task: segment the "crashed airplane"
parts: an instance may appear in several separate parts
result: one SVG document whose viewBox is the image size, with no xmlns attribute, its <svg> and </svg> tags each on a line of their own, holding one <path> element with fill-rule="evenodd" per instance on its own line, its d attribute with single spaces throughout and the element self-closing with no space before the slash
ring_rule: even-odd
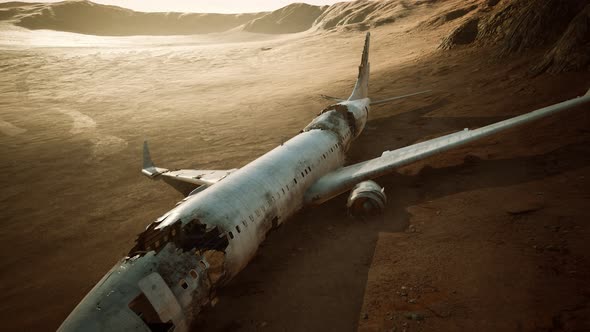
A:
<svg viewBox="0 0 590 332">
<path fill-rule="evenodd" d="M 254 256 L 259 246 L 270 230 L 279 226 L 297 211 L 307 206 L 320 204 L 346 192 L 350 192 L 346 208 L 352 216 L 359 217 L 379 214 L 385 208 L 386 198 L 384 191 L 373 179 L 392 172 L 401 166 L 525 123 L 590 102 L 589 94 L 473 130 L 468 129 L 391 151 L 385 151 L 380 157 L 344 167 L 346 152 L 351 144 L 362 132 L 370 112 L 370 106 L 395 100 L 409 95 L 371 102 L 368 95 L 369 71 L 369 34 L 367 34 L 356 84 L 350 97 L 326 108 L 295 137 L 239 169 L 225 170 L 172 170 L 156 167 L 151 159 L 147 144 L 144 143 L 143 173 L 150 178 L 159 179 L 184 190 L 187 196 L 171 210 L 150 224 L 138 237 L 128 256 L 119 261 L 86 296 L 61 325 L 60 331 L 186 331 L 203 306 L 215 304 L 217 290 L 238 274 Z"/>
</svg>

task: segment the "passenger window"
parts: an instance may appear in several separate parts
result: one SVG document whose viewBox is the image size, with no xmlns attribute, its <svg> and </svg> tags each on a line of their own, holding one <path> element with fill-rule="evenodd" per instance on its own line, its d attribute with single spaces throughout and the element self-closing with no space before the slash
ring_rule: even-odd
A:
<svg viewBox="0 0 590 332">
<path fill-rule="evenodd" d="M 251 221 L 254 221 L 254 219 L 252 215 L 249 216 L 249 217 Z"/>
<path fill-rule="evenodd" d="M 241 232 L 240 229 L 239 225 L 236 225 L 236 229 L 239 234 Z"/>
<path fill-rule="evenodd" d="M 202 260 L 199 261 L 201 262 L 199 262 L 202 268 L 205 269 L 207 268 L 207 264 Z"/>
<path fill-rule="evenodd" d="M 193 279 L 198 279 L 198 274 L 196 270 L 192 269 L 191 271 L 190 269 L 190 274 Z"/>
<path fill-rule="evenodd" d="M 301 172 L 302 179 L 304 176 L 305 176 L 303 172 Z"/>
<path fill-rule="evenodd" d="M 297 184 L 297 181 L 295 177 L 294 179 L 294 183 Z"/>
<path fill-rule="evenodd" d="M 229 232 L 228 234 L 230 238 L 230 239 L 234 239 L 234 236 L 232 232 Z"/>
<path fill-rule="evenodd" d="M 188 287 L 188 283 L 183 279 L 180 280 L 180 285 L 183 289 L 187 289 Z"/>
</svg>

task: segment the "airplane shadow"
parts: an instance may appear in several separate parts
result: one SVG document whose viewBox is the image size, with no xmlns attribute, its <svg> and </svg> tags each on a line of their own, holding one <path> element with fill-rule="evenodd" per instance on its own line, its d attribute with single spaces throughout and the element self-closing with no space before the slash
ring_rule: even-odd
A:
<svg viewBox="0 0 590 332">
<path fill-rule="evenodd" d="M 405 230 L 411 217 L 406 208 L 442 197 L 476 189 L 508 186 L 544 178 L 590 165 L 590 143 L 581 142 L 563 146 L 547 153 L 524 157 L 490 160 L 467 156 L 460 165 L 438 168 L 426 167 L 414 175 L 393 173 L 378 180 L 386 189 L 389 200 L 387 209 L 383 217 L 372 220 L 355 220 L 346 216 L 345 206 L 347 195 L 342 195 L 320 206 L 302 211 L 270 235 L 256 257 L 239 276 L 219 292 L 219 305 L 201 312 L 194 330 L 225 331 L 252 331 L 264 328 L 269 331 L 356 331 L 369 271 L 379 232 L 399 232 Z M 379 156 L 383 150 L 401 147 L 428 136 L 486 125 L 504 119 L 496 117 L 424 117 L 430 112 L 445 104 L 444 99 L 427 106 L 411 111 L 371 121 L 366 125 L 369 129 L 352 147 L 349 154 L 351 163 Z M 371 130 L 372 127 L 392 128 L 390 131 Z"/>
</svg>

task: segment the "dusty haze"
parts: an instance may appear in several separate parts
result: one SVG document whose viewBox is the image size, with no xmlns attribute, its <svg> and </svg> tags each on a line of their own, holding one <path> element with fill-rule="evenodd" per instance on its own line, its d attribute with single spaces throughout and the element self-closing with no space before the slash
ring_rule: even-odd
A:
<svg viewBox="0 0 590 332">
<path fill-rule="evenodd" d="M 570 1 L 565 9 L 559 1 L 392 1 L 340 3 L 329 7 L 296 5 L 274 12 L 228 17 L 145 14 L 83 2 L 60 4 L 0 4 L 0 155 L 2 216 L 0 238 L 0 313 L 5 331 L 54 331 L 79 301 L 131 246 L 138 233 L 182 198 L 170 188 L 140 175 L 141 143 L 148 137 L 155 162 L 167 168 L 230 168 L 242 166 L 299 132 L 327 103 L 319 94 L 347 97 L 354 83 L 365 31 L 372 31 L 370 95 L 377 99 L 429 89 L 434 93 L 373 109 L 366 130 L 350 151 L 350 163 L 379 156 L 381 152 L 468 127 L 473 128 L 583 94 L 590 86 L 587 53 L 588 8 L 583 1 Z M 390 199 L 385 215 L 375 220 L 357 221 L 345 216 L 345 196 L 302 212 L 269 236 L 257 257 L 220 295 L 219 305 L 203 312 L 194 330 L 283 331 L 435 331 L 478 330 L 569 331 L 590 329 L 590 265 L 589 256 L 590 115 L 583 107 L 431 159 L 379 179 Z M 521 34 L 517 22 L 528 22 L 530 28 Z M 538 38 L 545 28 L 555 30 Z"/>
</svg>

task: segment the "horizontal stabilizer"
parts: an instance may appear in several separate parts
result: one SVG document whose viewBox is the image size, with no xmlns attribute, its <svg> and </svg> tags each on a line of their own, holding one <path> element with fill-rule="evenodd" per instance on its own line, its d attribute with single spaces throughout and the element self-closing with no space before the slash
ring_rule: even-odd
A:
<svg viewBox="0 0 590 332">
<path fill-rule="evenodd" d="M 188 169 L 172 170 L 156 167 L 152 161 L 147 141 L 145 140 L 143 150 L 143 162 L 142 173 L 151 178 L 155 178 L 159 176 L 165 177 L 168 183 L 170 180 L 197 185 L 211 185 L 221 180 L 237 169 L 223 170 L 202 170 Z"/>
<path fill-rule="evenodd" d="M 431 92 L 431 90 L 427 90 L 415 93 L 398 96 L 385 99 L 376 101 L 371 101 L 370 105 L 377 105 L 391 102 L 397 100 L 413 96 L 417 95 Z"/>
</svg>

